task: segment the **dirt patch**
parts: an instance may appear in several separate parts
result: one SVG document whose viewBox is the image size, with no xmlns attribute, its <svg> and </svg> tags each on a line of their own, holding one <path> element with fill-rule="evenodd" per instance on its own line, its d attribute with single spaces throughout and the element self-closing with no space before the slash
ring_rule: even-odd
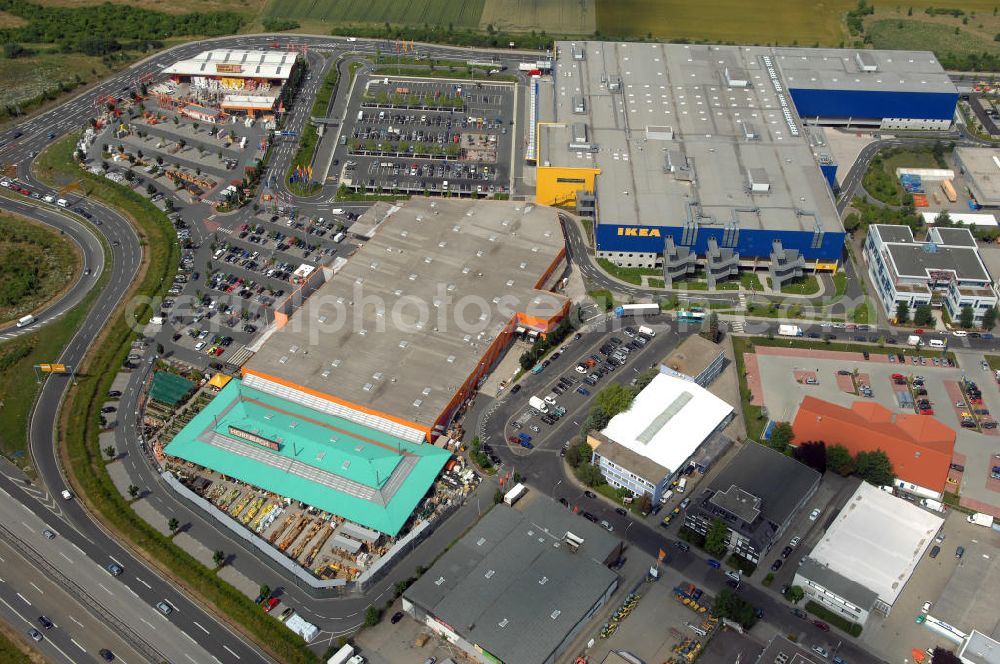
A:
<svg viewBox="0 0 1000 664">
<path fill-rule="evenodd" d="M 816 371 L 807 371 L 797 370 L 793 372 L 797 383 L 811 385 L 819 385 L 818 377 Z"/>
<path fill-rule="evenodd" d="M 26 20 L 18 16 L 0 10 L 0 29 L 13 28 L 18 28 L 23 27 L 29 23 Z"/>
<path fill-rule="evenodd" d="M 836 383 L 839 390 L 846 393 L 852 394 L 856 394 L 856 389 L 852 375 L 836 374 Z"/>
<path fill-rule="evenodd" d="M 750 395 L 750 404 L 763 407 L 765 405 L 764 398 L 764 389 L 762 383 L 756 354 L 745 354 L 743 358 L 746 372 L 746 379 Z"/>
</svg>

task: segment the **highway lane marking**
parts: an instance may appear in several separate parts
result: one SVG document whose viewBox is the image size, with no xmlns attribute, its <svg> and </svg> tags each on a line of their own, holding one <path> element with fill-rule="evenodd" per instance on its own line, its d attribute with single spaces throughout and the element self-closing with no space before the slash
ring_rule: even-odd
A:
<svg viewBox="0 0 1000 664">
<path fill-rule="evenodd" d="M 71 636 L 70 640 L 73 644 L 77 646 L 81 651 L 85 653 L 87 652 L 85 648 L 81 645 L 73 638 Z"/>
<path fill-rule="evenodd" d="M 138 599 L 139 597 L 135 591 L 130 588 L 131 587 L 126 586 L 126 588 L 134 597 Z"/>
<path fill-rule="evenodd" d="M 151 590 L 151 586 L 146 582 L 140 578 L 136 577 L 137 582 L 138 581 L 149 589 Z"/>
<path fill-rule="evenodd" d="M 23 521 L 20 521 L 22 525 L 33 533 L 34 533 L 38 532 L 33 528 Z"/>
<path fill-rule="evenodd" d="M 144 618 L 140 618 L 140 620 L 146 624 L 151 628 L 155 629 L 155 627 L 148 621 Z"/>
<path fill-rule="evenodd" d="M 75 623 L 81 627 L 84 627 L 83 624 L 74 617 L 73 616 L 69 616 L 70 619 Z"/>
<path fill-rule="evenodd" d="M 186 653 L 184 653 L 184 656 L 188 659 L 195 664 L 197 664 L 197 661 L 195 660 Z"/>
<path fill-rule="evenodd" d="M 193 621 L 194 625 L 195 625 L 202 630 L 206 634 L 210 634 L 210 632 L 199 623 L 197 621 Z"/>
<path fill-rule="evenodd" d="M 101 583 L 99 581 L 98 585 L 107 592 L 112 595 L 114 594 L 114 593 Z"/>
<path fill-rule="evenodd" d="M 24 602 L 30 606 L 32 606 L 31 602 L 26 598 L 19 592 L 17 593 L 16 593 L 18 597 L 24 601 Z"/>
<path fill-rule="evenodd" d="M 235 657 L 238 659 L 241 659 L 241 657 L 226 645 L 223 645 L 223 648 L 233 655 Z"/>
<path fill-rule="evenodd" d="M 71 563 L 73 563 L 73 560 L 64 553 L 60 551 L 59 554 L 61 556 L 66 560 Z"/>
<path fill-rule="evenodd" d="M 197 645 L 197 643 L 194 638 L 190 636 L 187 632 L 182 632 L 182 634 L 190 640 L 193 644 Z"/>
<path fill-rule="evenodd" d="M 33 582 L 29 580 L 29 584 L 37 590 L 40 594 L 44 594 L 44 591 L 40 588 Z"/>
</svg>

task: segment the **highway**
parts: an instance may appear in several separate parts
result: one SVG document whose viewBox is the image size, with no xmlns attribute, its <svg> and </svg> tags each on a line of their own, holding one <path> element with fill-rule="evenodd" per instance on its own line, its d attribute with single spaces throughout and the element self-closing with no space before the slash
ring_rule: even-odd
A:
<svg viewBox="0 0 1000 664">
<path fill-rule="evenodd" d="M 61 233 L 76 245 L 81 259 L 81 269 L 67 289 L 55 300 L 51 301 L 34 313 L 38 321 L 29 326 L 18 329 L 13 322 L 0 327 L 0 342 L 32 331 L 63 315 L 80 303 L 96 283 L 105 266 L 105 256 L 101 241 L 91 228 L 83 224 L 73 215 L 65 213 L 57 207 L 31 200 L 0 197 L 0 211 L 15 213 L 29 218 Z"/>
<path fill-rule="evenodd" d="M 50 525 L 56 520 L 59 539 L 77 548 L 70 566 L 55 547 L 39 546 L 35 580 L 45 576 L 44 565 L 63 570 L 84 567 L 94 573 L 84 576 L 90 595 L 100 597 L 101 584 L 109 588 L 123 620 L 153 623 L 154 629 L 131 628 L 168 636 L 148 636 L 149 643 L 130 635 L 126 627 L 116 631 L 123 643 L 116 646 L 142 653 L 152 646 L 171 661 L 208 661 L 192 653 L 202 653 L 219 662 L 272 662 L 249 641 L 170 584 L 93 519 L 77 502 L 54 498 L 66 485 L 56 450 L 54 424 L 70 380 L 67 376 L 50 376 L 43 387 L 30 421 L 29 447 L 42 487 L 24 485 L 24 477 L 12 468 L 0 478 L 0 487 L 11 497 L 6 501 Z M 234 554 L 230 565 L 256 583 L 268 583 L 284 601 L 323 630 L 323 637 L 313 646 L 321 652 L 333 637 L 360 626 L 366 607 L 383 603 L 395 583 L 410 576 L 418 565 L 426 564 L 458 533 L 465 520 L 475 517 L 470 507 L 451 519 L 365 595 L 338 596 L 303 585 L 285 575 L 262 556 L 166 488 L 139 441 L 136 411 L 146 370 L 134 370 L 120 402 L 116 441 L 130 477 L 165 515 L 175 517 L 208 548 Z M 19 179 L 41 193 L 49 192 L 29 171 L 33 155 L 50 143 L 49 132 L 59 135 L 75 131 L 94 114 L 94 100 L 100 95 L 118 95 L 143 76 L 156 74 L 168 63 L 213 47 L 268 48 L 276 40 L 293 40 L 312 49 L 346 54 L 375 52 L 380 42 L 363 40 L 354 42 L 330 37 L 253 35 L 222 38 L 186 44 L 156 54 L 68 101 L 0 134 L 0 162 L 15 162 Z M 94 275 L 107 270 L 108 278 L 89 314 L 57 361 L 77 366 L 134 281 L 143 250 L 132 226 L 118 213 L 86 198 L 72 202 L 102 222 L 97 228 L 111 245 L 111 265 L 94 262 Z M 570 257 L 595 284 L 638 297 L 649 295 L 640 288 L 623 286 L 598 270 L 588 256 L 586 241 L 574 224 L 566 224 Z M 557 483 L 563 477 L 558 455 L 541 449 L 527 459 L 505 451 L 505 458 L 534 481 Z M 510 65 L 537 52 L 477 51 L 441 46 L 419 46 L 430 57 L 497 56 Z M 20 213 L 67 230 L 74 219 L 58 211 L 0 198 L 0 209 L 17 203 Z M 623 534 L 633 546 L 654 554 L 663 543 L 662 535 L 639 523 Z M 289 127 L 303 127 L 312 97 L 323 78 L 323 71 L 314 71 L 293 111 Z M 58 316 L 85 295 L 78 282 L 42 319 Z M 90 231 L 71 236 L 91 255 L 87 260 L 103 261 L 103 254 Z M 293 150 L 280 150 L 269 168 L 281 178 Z M 295 202 L 319 210 L 330 203 L 326 189 L 318 197 Z M 0 526 L 16 531 L 19 519 L 0 509 Z M 856 186 L 863 168 L 856 166 L 847 174 L 845 192 Z M 205 220 L 204 205 L 185 218 L 195 228 Z M 154 604 L 165 600 L 176 609 L 169 617 L 156 612 Z M 114 579 L 103 570 L 114 560 L 126 571 Z M 676 556 L 676 566 L 697 566 L 694 557 Z M 765 595 L 759 602 L 778 611 L 776 600 Z M 340 85 L 332 108 L 337 109 L 346 88 Z M 574 435 L 567 418 L 559 435 Z M 66 639 L 52 637 L 52 646 L 66 647 Z M 0 584 L 0 598 L 10 602 L 6 588 Z M 154 350 L 148 349 L 142 366 L 147 367 Z M 671 334 L 663 333 L 661 344 L 670 344 Z M 864 153 L 868 160 L 882 145 Z M 94 642 L 77 639 L 88 650 Z M 199 238 L 207 235 L 200 229 L 191 233 Z"/>
</svg>

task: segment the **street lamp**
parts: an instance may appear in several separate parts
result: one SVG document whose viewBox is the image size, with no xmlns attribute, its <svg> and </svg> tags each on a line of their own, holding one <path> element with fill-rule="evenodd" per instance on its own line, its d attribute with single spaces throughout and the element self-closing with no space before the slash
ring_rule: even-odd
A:
<svg viewBox="0 0 1000 664">
<path fill-rule="evenodd" d="M 560 479 L 553 485 L 552 493 L 554 496 L 556 488 L 564 481 Z"/>
</svg>

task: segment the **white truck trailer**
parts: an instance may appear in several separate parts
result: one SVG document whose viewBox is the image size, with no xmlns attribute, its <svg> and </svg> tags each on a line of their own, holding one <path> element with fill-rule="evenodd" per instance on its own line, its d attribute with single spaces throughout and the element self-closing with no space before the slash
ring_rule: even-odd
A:
<svg viewBox="0 0 1000 664">
<path fill-rule="evenodd" d="M 967 522 L 988 528 L 993 526 L 993 517 L 987 514 L 981 513 L 975 513 L 967 517 Z"/>
<path fill-rule="evenodd" d="M 787 324 L 779 325 L 778 336 L 799 337 L 803 336 L 803 332 L 800 326 Z"/>
<path fill-rule="evenodd" d="M 542 413 L 548 413 L 548 406 L 544 400 L 536 396 L 531 396 L 529 399 L 529 405 Z"/>
</svg>

